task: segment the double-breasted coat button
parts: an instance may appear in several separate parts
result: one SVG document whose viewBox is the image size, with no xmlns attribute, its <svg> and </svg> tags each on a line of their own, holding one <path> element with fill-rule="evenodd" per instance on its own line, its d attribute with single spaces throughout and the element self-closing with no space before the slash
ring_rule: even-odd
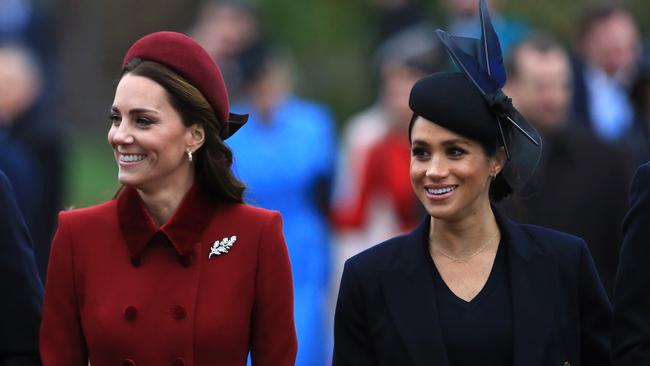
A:
<svg viewBox="0 0 650 366">
<path fill-rule="evenodd" d="M 122 366 L 136 366 L 136 363 L 131 359 L 125 359 L 122 364 Z"/>
<path fill-rule="evenodd" d="M 180 262 L 183 267 L 188 267 L 191 265 L 192 259 L 192 255 L 190 254 L 185 254 L 180 257 Z"/>
<path fill-rule="evenodd" d="M 186 364 L 185 360 L 181 357 L 178 357 L 173 361 L 172 366 L 185 366 Z"/>
<path fill-rule="evenodd" d="M 137 256 L 131 258 L 131 264 L 135 267 L 139 267 L 141 264 L 141 257 Z"/>
<path fill-rule="evenodd" d="M 179 305 L 178 305 L 171 307 L 171 313 L 173 318 L 177 320 L 181 320 L 187 317 L 187 313 L 185 309 L 185 308 Z"/>
<path fill-rule="evenodd" d="M 128 321 L 135 321 L 137 317 L 137 309 L 133 306 L 128 306 L 124 308 L 123 312 L 124 318 Z"/>
</svg>

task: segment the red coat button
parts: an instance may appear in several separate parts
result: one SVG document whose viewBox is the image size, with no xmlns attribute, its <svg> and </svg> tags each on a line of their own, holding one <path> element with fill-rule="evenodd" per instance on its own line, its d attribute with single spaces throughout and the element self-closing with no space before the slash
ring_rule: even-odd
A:
<svg viewBox="0 0 650 366">
<path fill-rule="evenodd" d="M 124 308 L 123 312 L 124 318 L 128 321 L 135 321 L 137 317 L 137 309 L 133 306 L 128 306 Z"/>
<path fill-rule="evenodd" d="M 131 359 L 125 359 L 122 364 L 124 366 L 136 366 L 136 363 Z"/>
<path fill-rule="evenodd" d="M 184 307 L 178 305 L 171 307 L 171 313 L 173 318 L 177 320 L 181 320 L 187 317 L 187 313 Z"/>
</svg>

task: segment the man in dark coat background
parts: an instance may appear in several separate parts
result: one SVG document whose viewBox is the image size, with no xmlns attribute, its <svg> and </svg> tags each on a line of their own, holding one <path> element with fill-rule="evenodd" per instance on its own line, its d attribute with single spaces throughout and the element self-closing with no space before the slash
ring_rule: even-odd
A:
<svg viewBox="0 0 650 366">
<path fill-rule="evenodd" d="M 543 154 L 536 173 L 522 192 L 504 201 L 502 206 L 509 215 L 519 222 L 544 226 L 573 234 L 582 238 L 588 243 L 602 281 L 611 299 L 618 260 L 618 254 L 622 238 L 620 225 L 627 209 L 629 182 L 632 172 L 627 158 L 621 150 L 600 140 L 587 130 L 581 130 L 569 123 L 571 91 L 571 74 L 569 58 L 565 50 L 555 41 L 539 33 L 524 41 L 514 48 L 508 63 L 508 81 L 505 92 L 512 97 L 514 105 L 543 136 Z"/>
<path fill-rule="evenodd" d="M 0 293 L 4 299 L 0 303 L 0 366 L 25 366 L 40 365 L 38 350 L 38 330 L 40 323 L 43 287 L 38 274 L 29 233 L 15 200 L 13 190 L 6 176 L 0 170 Z"/>
<path fill-rule="evenodd" d="M 638 170 L 633 181 L 631 192 L 631 205 L 624 221 L 624 238 L 620 255 L 620 262 L 617 276 L 613 302 L 614 307 L 612 345 L 612 350 L 614 365 L 619 366 L 644 366 L 650 364 L 650 268 L 648 264 L 650 260 L 650 161 L 641 166 Z"/>
</svg>

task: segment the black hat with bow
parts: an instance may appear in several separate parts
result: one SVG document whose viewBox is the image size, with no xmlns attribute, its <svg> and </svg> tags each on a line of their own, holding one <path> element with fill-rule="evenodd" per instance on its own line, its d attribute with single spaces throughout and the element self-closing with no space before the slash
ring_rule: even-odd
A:
<svg viewBox="0 0 650 366">
<path fill-rule="evenodd" d="M 502 171 L 503 177 L 514 191 L 520 191 L 534 172 L 541 155 L 542 141 L 538 133 L 513 106 L 511 100 L 501 91 L 507 79 L 501 49 L 484 0 L 479 0 L 479 12 L 481 24 L 481 39 L 452 36 L 442 30 L 437 30 L 437 34 L 447 50 L 450 56 L 461 72 L 449 72 L 432 74 L 418 81 L 411 90 L 409 104 L 414 113 L 459 134 L 476 140 L 487 146 L 503 146 L 508 159 Z"/>
</svg>

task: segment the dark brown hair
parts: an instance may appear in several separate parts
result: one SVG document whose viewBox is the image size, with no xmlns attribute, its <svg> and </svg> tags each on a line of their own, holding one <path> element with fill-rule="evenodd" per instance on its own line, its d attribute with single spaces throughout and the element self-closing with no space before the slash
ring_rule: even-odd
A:
<svg viewBox="0 0 650 366">
<path fill-rule="evenodd" d="M 569 57 L 564 47 L 558 42 L 547 34 L 540 32 L 538 32 L 526 37 L 514 46 L 505 60 L 506 72 L 509 80 L 517 79 L 521 77 L 521 68 L 519 56 L 521 51 L 526 48 L 532 49 L 532 50 L 542 54 L 547 54 L 553 52 L 560 53 L 569 63 Z"/>
<path fill-rule="evenodd" d="M 580 20 L 578 27 L 578 41 L 582 42 L 593 30 L 596 26 L 608 20 L 612 17 L 618 15 L 622 15 L 627 17 L 634 22 L 632 14 L 625 6 L 617 3 L 616 2 L 606 1 L 589 8 L 583 13 L 583 17 Z"/>
<path fill-rule="evenodd" d="M 220 133 L 223 127 L 223 123 L 219 121 L 212 107 L 198 89 L 174 71 L 160 63 L 134 58 L 127 63 L 122 70 L 121 76 L 129 74 L 145 77 L 152 80 L 162 86 L 167 92 L 171 105 L 178 111 L 185 126 L 189 127 L 195 124 L 202 126 L 205 132 L 205 142 L 195 153 L 194 161 L 196 165 L 195 175 L 203 189 L 214 198 L 221 201 L 232 203 L 242 203 L 245 185 L 235 177 L 232 171 L 233 153 L 220 137 Z"/>
</svg>

